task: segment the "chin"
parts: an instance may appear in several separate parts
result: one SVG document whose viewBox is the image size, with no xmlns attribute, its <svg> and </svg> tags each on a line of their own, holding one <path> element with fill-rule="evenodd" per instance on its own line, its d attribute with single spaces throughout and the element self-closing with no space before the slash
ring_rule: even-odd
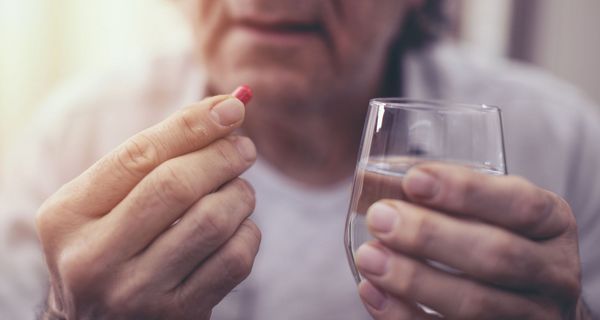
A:
<svg viewBox="0 0 600 320">
<path fill-rule="evenodd" d="M 335 83 L 335 71 L 326 48 L 318 41 L 312 41 L 305 47 L 276 46 L 247 41 L 233 37 L 226 37 L 220 47 L 207 62 L 209 73 L 209 82 L 216 92 L 228 92 L 240 84 L 247 84 L 254 90 L 255 105 L 259 103 L 266 106 L 271 105 L 276 105 L 280 108 L 285 107 L 314 105 L 326 95 L 329 87 Z"/>
<path fill-rule="evenodd" d="M 209 70 L 209 82 L 216 92 L 229 92 L 239 85 L 245 84 L 250 86 L 254 92 L 253 103 L 254 108 L 271 112 L 276 110 L 295 113 L 302 110 L 307 111 L 311 108 L 316 108 L 327 94 L 327 82 L 332 83 L 323 76 L 326 72 L 321 72 L 312 66 L 302 67 L 283 65 L 275 63 L 269 64 L 250 64 L 242 63 L 229 67 L 221 67 L 220 70 L 225 70 L 229 72 L 219 72 L 214 64 L 215 70 Z"/>
<path fill-rule="evenodd" d="M 289 105 L 298 103 L 305 104 L 310 102 L 315 92 L 314 84 L 311 80 L 310 76 L 299 72 L 274 68 L 268 69 L 262 69 L 248 68 L 240 70 L 236 77 L 242 82 L 251 86 L 255 94 L 256 99 L 264 103 L 275 104 L 285 104 Z"/>
</svg>

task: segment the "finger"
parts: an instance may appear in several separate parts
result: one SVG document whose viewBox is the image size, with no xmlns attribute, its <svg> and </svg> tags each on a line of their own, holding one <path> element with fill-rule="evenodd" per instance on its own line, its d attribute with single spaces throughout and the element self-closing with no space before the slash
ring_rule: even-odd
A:
<svg viewBox="0 0 600 320">
<path fill-rule="evenodd" d="M 181 301 L 191 303 L 200 310 L 214 307 L 218 302 L 236 286 L 244 280 L 250 273 L 260 244 L 261 236 L 260 232 L 254 223 L 250 220 L 246 219 L 240 226 L 232 238 L 190 275 L 174 290 Z"/>
<path fill-rule="evenodd" d="M 358 287 L 359 294 L 367 310 L 375 320 L 420 320 L 439 319 L 439 317 L 429 314 L 425 312 L 413 303 L 409 303 L 391 296 L 387 295 L 377 288 L 367 280 L 362 280 Z"/>
<path fill-rule="evenodd" d="M 93 217 L 105 214 L 127 195 L 129 191 L 143 179 L 146 175 L 165 161 L 202 148 L 216 140 L 227 135 L 241 125 L 244 115 L 244 106 L 239 100 L 229 96 L 219 96 L 209 98 L 175 113 L 162 122 L 135 135 L 100 160 L 80 176 L 67 185 L 61 192 L 69 194 L 80 194 L 84 192 L 80 197 L 69 197 L 69 206 L 80 213 Z M 79 212 L 80 208 L 86 208 L 87 212 Z M 89 205 L 92 200 L 94 205 Z M 93 190 L 93 194 L 89 190 Z"/>
<path fill-rule="evenodd" d="M 578 280 L 562 272 L 563 261 L 551 261 L 546 257 L 554 257 L 546 251 L 556 249 L 543 247 L 527 239 L 504 230 L 481 222 L 464 220 L 433 211 L 433 210 L 402 201 L 386 200 L 375 204 L 368 211 L 366 220 L 370 232 L 387 247 L 395 251 L 416 257 L 436 261 L 466 273 L 472 277 L 490 283 L 505 287 L 530 290 L 537 290 L 550 286 L 570 289 Z"/>
<path fill-rule="evenodd" d="M 183 217 L 178 223 L 163 234 L 153 243 L 149 249 L 142 253 L 138 260 L 140 265 L 146 266 L 146 270 L 164 283 L 175 287 L 203 261 L 231 237 L 245 219 L 252 213 L 255 203 L 254 193 L 251 186 L 241 178 L 228 183 L 217 192 L 210 194 L 203 198 L 187 211 Z"/>
<path fill-rule="evenodd" d="M 574 219 L 567 204 L 557 196 L 534 185 L 522 178 L 513 176 L 498 176 L 486 175 L 464 167 L 439 163 L 429 163 L 416 166 L 409 170 L 403 181 L 403 187 L 406 194 L 411 201 L 445 211 L 483 220 L 506 228 L 529 237 L 541 239 L 553 237 L 564 232 L 574 225 Z"/>
<path fill-rule="evenodd" d="M 453 319 L 549 319 L 552 311 L 545 307 L 520 295 L 484 285 L 469 279 L 443 272 L 424 263 L 400 254 L 392 252 L 375 243 L 361 246 L 357 252 L 357 264 L 365 278 L 386 293 L 410 301 L 417 302 L 429 307 L 438 312 L 446 318 Z"/>
<path fill-rule="evenodd" d="M 106 228 L 110 236 L 103 245 L 109 246 L 119 244 L 121 248 L 120 255 L 115 258 L 126 258 L 138 253 L 182 216 L 186 210 L 200 198 L 215 190 L 228 181 L 238 176 L 252 164 L 256 156 L 256 151 L 252 142 L 247 137 L 230 137 L 215 142 L 204 149 L 167 161 L 157 168 L 139 183 L 123 201 L 116 206 L 110 214 L 104 217 Z"/>
</svg>

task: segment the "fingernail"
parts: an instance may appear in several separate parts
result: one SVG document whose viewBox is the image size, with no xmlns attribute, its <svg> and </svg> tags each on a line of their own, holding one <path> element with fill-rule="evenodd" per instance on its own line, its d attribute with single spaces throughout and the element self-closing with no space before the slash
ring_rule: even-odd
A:
<svg viewBox="0 0 600 320">
<path fill-rule="evenodd" d="M 379 249 L 369 244 L 365 244 L 360 246 L 357 252 L 356 262 L 359 269 L 364 272 L 374 275 L 378 276 L 382 275 L 386 272 L 387 268 L 388 257 L 386 253 Z"/>
<path fill-rule="evenodd" d="M 430 198 L 434 197 L 438 190 L 437 182 L 434 177 L 420 169 L 415 168 L 410 170 L 404 178 L 404 184 L 405 192 L 423 198 Z"/>
<path fill-rule="evenodd" d="M 237 136 L 235 139 L 235 144 L 242 157 L 247 161 L 254 161 L 256 157 L 256 149 L 253 142 L 248 138 L 247 137 Z"/>
<path fill-rule="evenodd" d="M 244 105 L 239 99 L 229 98 L 220 102 L 211 109 L 211 115 L 215 121 L 223 126 L 229 126 L 239 122 L 242 118 L 244 114 Z"/>
<path fill-rule="evenodd" d="M 387 233 L 393 230 L 394 226 L 396 226 L 399 222 L 399 214 L 395 209 L 384 203 L 377 202 L 368 209 L 367 214 L 367 223 L 370 228 L 374 231 L 381 233 Z"/>
</svg>

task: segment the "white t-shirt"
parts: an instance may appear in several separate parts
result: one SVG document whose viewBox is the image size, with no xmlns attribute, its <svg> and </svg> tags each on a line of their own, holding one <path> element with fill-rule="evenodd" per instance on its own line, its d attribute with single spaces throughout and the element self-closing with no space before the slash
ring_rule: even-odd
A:
<svg viewBox="0 0 600 320">
<path fill-rule="evenodd" d="M 133 134 L 161 120 L 177 109 L 204 97 L 204 76 L 189 52 L 126 64 L 126 68 L 89 80 L 75 82 L 56 94 L 43 109 L 28 136 L 10 156 L 0 178 L 0 319 L 31 319 L 46 292 L 45 268 L 33 228 L 33 217 L 41 203 L 62 185 L 83 171 L 99 158 Z M 600 171 L 596 168 L 600 161 L 600 118 L 590 103 L 572 88 L 536 70 L 502 61 L 485 61 L 470 53 L 447 44 L 441 44 L 426 51 L 409 53 L 403 60 L 404 91 L 407 97 L 437 99 L 498 105 L 503 111 L 508 173 L 523 176 L 538 185 L 562 196 L 569 202 L 577 218 L 580 230 L 580 249 L 583 267 L 584 297 L 595 313 L 600 316 L 600 251 L 595 246 L 600 240 Z M 252 273 L 248 279 L 218 305 L 212 317 L 217 320 L 238 319 L 369 319 L 360 301 L 344 254 L 343 229 L 350 193 L 351 177 L 335 186 L 311 190 L 280 174 L 259 157 L 258 162 L 244 176 L 255 186 L 258 203 L 253 217 L 263 232 L 263 242 Z"/>
</svg>

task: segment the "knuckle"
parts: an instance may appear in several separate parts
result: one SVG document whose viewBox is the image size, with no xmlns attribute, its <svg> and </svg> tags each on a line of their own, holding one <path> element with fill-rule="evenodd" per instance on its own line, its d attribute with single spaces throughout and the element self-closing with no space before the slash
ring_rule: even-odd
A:
<svg viewBox="0 0 600 320">
<path fill-rule="evenodd" d="M 527 231 L 534 230 L 546 221 L 552 211 L 552 201 L 547 191 L 538 188 L 525 179 L 519 176 L 507 176 L 502 178 L 504 179 L 506 189 L 510 190 L 510 196 L 512 197 L 507 206 L 508 212 L 511 217 L 511 226 L 518 231 Z"/>
<path fill-rule="evenodd" d="M 489 309 L 490 302 L 486 294 L 478 294 L 471 286 L 467 286 L 469 287 L 465 288 L 463 294 L 459 295 L 459 301 L 456 313 L 458 319 L 480 319 L 485 318 L 485 310 Z"/>
<path fill-rule="evenodd" d="M 449 204 L 459 210 L 463 210 L 469 206 L 468 202 L 471 201 L 472 196 L 479 194 L 480 187 L 478 181 L 474 179 L 469 175 L 462 175 L 457 177 L 455 181 L 447 181 L 443 182 L 443 186 L 440 190 L 439 194 L 437 197 L 438 203 Z"/>
<path fill-rule="evenodd" d="M 196 299 L 191 299 L 190 294 L 180 288 L 173 292 L 170 296 L 167 297 L 160 308 L 162 312 L 161 317 L 154 317 L 154 319 L 190 319 L 190 315 L 193 315 L 193 319 L 211 319 L 211 311 L 210 307 L 214 307 L 213 305 L 207 306 L 206 301 L 207 295 L 204 295 L 203 301 L 199 301 Z"/>
<path fill-rule="evenodd" d="M 146 174 L 149 172 L 160 163 L 160 155 L 158 146 L 148 136 L 143 133 L 141 133 L 128 140 L 116 154 L 116 160 L 120 165 L 123 168 L 127 171 L 137 176 Z"/>
<path fill-rule="evenodd" d="M 547 195 L 524 178 L 517 176 L 508 176 L 506 178 L 507 186 L 509 186 L 515 196 L 514 200 L 512 204 L 512 209 L 519 213 L 535 212 L 544 211 L 546 208 L 548 199 Z"/>
<path fill-rule="evenodd" d="M 552 266 L 544 265 L 542 270 L 536 274 L 535 278 L 536 282 L 541 283 L 543 288 L 550 295 L 560 297 L 565 301 L 572 301 L 581 295 L 582 289 L 582 283 L 580 261 L 580 259 L 575 255 L 567 253 L 561 256 L 562 261 L 555 263 Z"/>
<path fill-rule="evenodd" d="M 393 272 L 389 275 L 394 279 L 390 279 L 390 283 L 394 283 L 395 293 L 399 295 L 405 297 L 410 297 L 414 290 L 416 285 L 421 281 L 421 271 L 418 264 L 408 260 L 407 258 L 401 257 L 395 257 L 392 267 Z"/>
<path fill-rule="evenodd" d="M 204 245 L 211 247 L 219 247 L 226 239 L 229 235 L 232 227 L 229 220 L 226 215 L 222 214 L 222 210 L 217 210 L 213 208 L 206 208 L 198 215 L 191 215 L 188 220 L 194 230 L 197 230 L 196 234 L 201 238 Z"/>
<path fill-rule="evenodd" d="M 158 198 L 167 205 L 171 205 L 174 203 L 186 203 L 195 197 L 196 191 L 189 179 L 184 173 L 183 175 L 179 169 L 168 162 L 161 165 L 155 172 L 155 179 L 154 184 Z"/>
<path fill-rule="evenodd" d="M 533 259 L 528 249 L 514 241 L 508 237 L 503 237 L 492 244 L 487 257 L 483 259 L 485 268 L 484 271 L 488 277 L 502 283 L 514 281 L 513 276 L 517 275 L 521 276 L 529 274 L 534 274 L 539 271 L 539 266 L 535 263 L 536 259 Z"/>
<path fill-rule="evenodd" d="M 253 211 L 255 207 L 256 203 L 256 199 L 254 190 L 250 183 L 243 179 L 237 178 L 235 181 L 235 185 L 241 201 L 249 210 L 249 211 Z"/>
<path fill-rule="evenodd" d="M 237 245 L 231 246 L 224 256 L 224 262 L 226 275 L 227 279 L 233 283 L 238 283 L 244 280 L 250 273 L 252 268 L 254 257 L 251 251 L 242 243 L 238 243 Z"/>
<path fill-rule="evenodd" d="M 243 227 L 247 229 L 249 234 L 252 239 L 252 240 L 248 242 L 249 246 L 253 247 L 253 248 L 257 249 L 261 242 L 262 238 L 262 234 L 260 230 L 256 224 L 251 220 L 247 219 L 242 223 L 241 227 Z"/>
<path fill-rule="evenodd" d="M 562 197 L 554 193 L 551 193 L 550 191 L 550 196 L 551 196 L 558 207 L 564 210 L 560 210 L 562 211 L 566 211 L 570 213 L 572 213 L 571 207 L 567 201 Z"/>
<path fill-rule="evenodd" d="M 582 285 L 581 280 L 581 276 L 580 272 L 575 272 L 568 275 L 567 274 L 567 278 L 564 282 L 564 286 L 565 290 L 564 291 L 566 296 L 572 298 L 580 296 L 583 288 Z"/>
<path fill-rule="evenodd" d="M 243 166 L 243 162 L 239 153 L 234 145 L 233 139 L 223 139 L 215 144 L 217 154 L 220 158 L 220 164 L 224 166 L 226 171 L 233 173 L 237 173 L 241 171 L 241 167 Z"/>
<path fill-rule="evenodd" d="M 489 251 L 490 259 L 487 260 L 491 262 L 489 266 L 488 271 L 493 278 L 501 278 L 504 274 L 506 268 L 511 266 L 515 260 L 519 259 L 517 251 L 510 240 L 506 239 L 502 239 L 494 242 Z"/>
<path fill-rule="evenodd" d="M 154 303 L 143 303 L 138 286 L 127 281 L 125 283 L 120 285 L 118 289 L 114 290 L 108 290 L 103 300 L 109 309 L 114 313 L 124 315 L 138 315 L 141 310 L 150 314 L 155 313 L 150 310 L 158 305 Z M 142 299 L 146 299 L 149 297 L 145 297 Z"/>
<path fill-rule="evenodd" d="M 581 275 L 579 271 L 576 272 L 572 272 L 565 274 L 558 275 L 559 281 L 556 282 L 559 284 L 559 295 L 563 297 L 565 301 L 570 301 L 574 300 L 581 295 L 582 289 L 581 279 Z"/>
<path fill-rule="evenodd" d="M 564 227 L 564 229 L 570 230 L 577 233 L 578 228 L 576 219 L 568 202 L 563 198 L 551 192 L 551 196 L 554 200 L 555 205 L 558 210 L 556 211 L 560 220 L 560 226 Z"/>
<path fill-rule="evenodd" d="M 184 130 L 184 135 L 187 140 L 191 143 L 198 140 L 205 141 L 210 140 L 210 136 L 211 136 L 209 128 L 202 122 L 198 120 L 198 115 L 193 107 L 189 107 L 181 110 L 177 118 L 177 121 Z"/>
<path fill-rule="evenodd" d="M 154 318 L 163 310 L 169 301 L 162 290 L 148 290 L 151 286 L 152 275 L 142 270 L 136 270 L 130 266 L 119 269 L 113 276 L 107 287 L 103 290 L 99 301 L 105 304 L 112 313 L 122 315 L 126 315 L 130 318 L 142 319 Z"/>
<path fill-rule="evenodd" d="M 130 288 L 124 287 L 120 287 L 119 290 L 109 290 L 104 297 L 104 302 L 110 311 L 120 314 L 128 314 L 135 310 L 135 305 L 134 300 L 135 294 L 132 293 Z"/>
<path fill-rule="evenodd" d="M 426 216 L 422 215 L 418 215 L 414 217 L 415 221 L 414 233 L 408 243 L 409 249 L 414 252 L 427 252 L 429 249 L 437 233 L 437 228 L 435 224 L 432 219 Z"/>
<path fill-rule="evenodd" d="M 79 288 L 84 288 L 93 287 L 92 280 L 101 276 L 101 271 L 96 268 L 93 255 L 90 254 L 88 250 L 80 250 L 75 248 L 71 248 L 62 252 L 57 260 L 56 265 L 60 280 L 65 287 L 74 292 L 79 292 Z"/>
<path fill-rule="evenodd" d="M 514 189 L 518 191 L 510 204 L 510 212 L 514 222 L 514 227 L 520 230 L 526 230 L 532 232 L 542 229 L 548 230 L 549 225 L 552 233 L 555 234 L 561 233 L 566 230 L 576 230 L 576 222 L 569 205 L 563 198 L 549 191 L 537 187 L 530 182 L 520 177 L 511 177 Z M 549 231 L 545 231 L 546 235 Z"/>
<path fill-rule="evenodd" d="M 551 200 L 549 196 L 543 192 L 530 192 L 526 194 L 522 194 L 512 203 L 512 211 L 515 215 L 515 218 L 519 227 L 525 229 L 531 229 L 536 227 L 546 220 L 551 212 Z"/>
<path fill-rule="evenodd" d="M 45 236 L 51 234 L 54 228 L 55 222 L 55 213 L 63 211 L 66 206 L 66 201 L 62 198 L 54 196 L 46 200 L 41 206 L 38 210 L 35 216 L 35 222 L 36 228 L 43 241 Z"/>
</svg>

